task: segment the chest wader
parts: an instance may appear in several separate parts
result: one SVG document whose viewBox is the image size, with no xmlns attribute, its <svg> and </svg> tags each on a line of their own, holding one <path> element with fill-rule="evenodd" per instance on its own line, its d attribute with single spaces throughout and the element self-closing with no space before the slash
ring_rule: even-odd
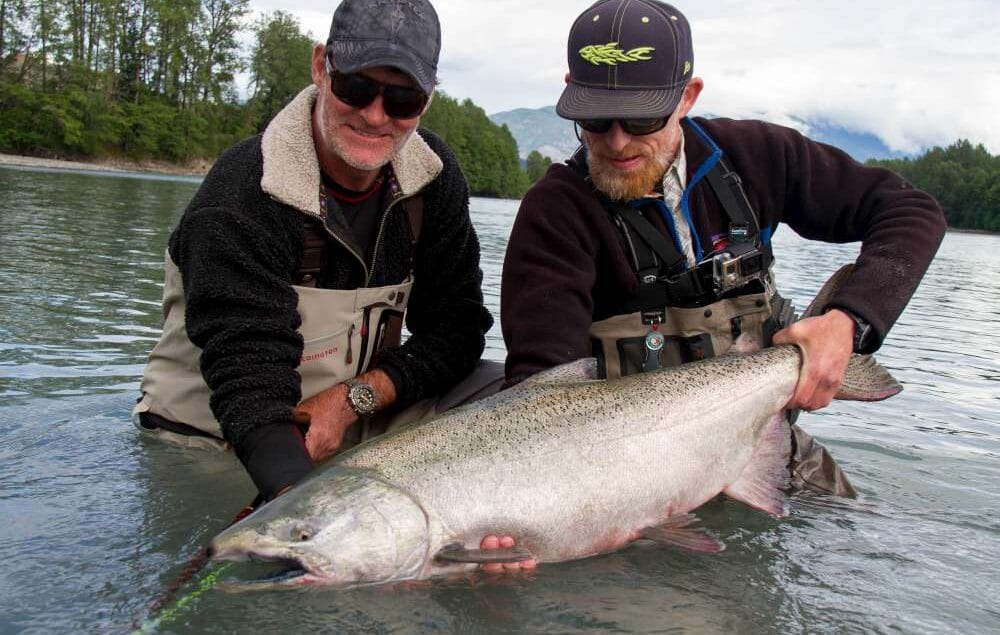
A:
<svg viewBox="0 0 1000 635">
<path fill-rule="evenodd" d="M 639 282 L 637 297 L 622 307 L 622 313 L 592 324 L 590 333 L 592 353 L 596 358 L 601 376 L 612 378 L 674 366 L 726 354 L 740 335 L 747 335 L 762 347 L 772 346 L 772 335 L 796 320 L 792 304 L 774 291 L 771 248 L 761 243 L 758 222 L 738 178 L 721 159 L 705 176 L 730 220 L 728 242 L 725 252 L 713 255 L 691 269 L 673 242 L 663 235 L 636 208 L 601 197 L 602 202 L 621 232 Z M 793 436 L 793 451 L 790 463 L 793 488 L 806 488 L 851 498 L 857 494 L 828 451 L 794 423 L 799 411 L 788 412 Z"/>
<path fill-rule="evenodd" d="M 302 322 L 298 331 L 305 341 L 299 368 L 303 400 L 366 371 L 374 358 L 382 348 L 400 346 L 403 320 L 413 284 L 412 273 L 400 284 L 344 290 L 316 288 L 317 279 L 326 262 L 328 240 L 322 231 L 307 225 L 304 240 L 304 250 L 294 290 L 298 293 L 298 309 Z M 187 336 L 184 318 L 186 308 L 180 271 L 167 253 L 163 303 L 165 320 L 162 337 L 150 354 L 141 385 L 142 397 L 133 410 L 133 419 L 141 430 L 185 446 L 228 449 L 229 444 L 223 440 L 221 428 L 209 405 L 211 392 L 200 371 L 201 349 L 194 345 Z M 405 201 L 412 239 L 411 250 L 415 248 L 422 224 L 423 202 L 419 195 Z"/>
</svg>

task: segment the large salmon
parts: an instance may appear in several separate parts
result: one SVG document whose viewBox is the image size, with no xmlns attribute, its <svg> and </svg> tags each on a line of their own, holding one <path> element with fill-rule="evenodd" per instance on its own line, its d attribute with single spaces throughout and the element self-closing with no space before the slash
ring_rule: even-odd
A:
<svg viewBox="0 0 1000 635">
<path fill-rule="evenodd" d="M 802 355 L 795 346 L 781 346 L 608 381 L 597 380 L 594 360 L 582 360 L 540 373 L 514 388 L 411 427 L 376 438 L 334 458 L 293 489 L 216 537 L 211 548 L 216 559 L 269 559 L 295 562 L 306 572 L 297 580 L 347 584 L 376 583 L 432 577 L 488 561 L 536 559 L 540 562 L 558 562 L 615 550 L 637 539 L 647 538 L 702 551 L 718 551 L 722 544 L 693 526 L 692 511 L 721 492 L 777 517 L 785 512 L 790 436 L 783 408 L 795 391 Z M 897 393 L 901 387 L 872 358 L 854 356 L 839 398 L 879 400 Z M 515 536 L 517 548 L 483 553 L 477 548 L 482 537 L 491 534 Z"/>
</svg>

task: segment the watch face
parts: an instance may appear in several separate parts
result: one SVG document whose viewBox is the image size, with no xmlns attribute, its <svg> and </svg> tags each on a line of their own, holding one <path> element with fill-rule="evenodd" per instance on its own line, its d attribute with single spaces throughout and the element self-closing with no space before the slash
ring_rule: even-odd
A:
<svg viewBox="0 0 1000 635">
<path fill-rule="evenodd" d="M 357 383 L 351 386 L 348 396 L 350 403 L 357 414 L 362 415 L 373 414 L 377 407 L 377 397 L 374 390 L 369 384 Z"/>
</svg>

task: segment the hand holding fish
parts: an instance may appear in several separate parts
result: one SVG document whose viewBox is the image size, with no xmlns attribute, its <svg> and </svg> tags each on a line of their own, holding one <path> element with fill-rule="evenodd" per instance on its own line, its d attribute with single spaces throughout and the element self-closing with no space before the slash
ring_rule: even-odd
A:
<svg viewBox="0 0 1000 635">
<path fill-rule="evenodd" d="M 350 407 L 347 401 L 348 387 L 344 384 L 338 384 L 307 399 L 298 406 L 297 411 L 307 413 L 309 417 L 309 427 L 305 437 L 306 447 L 311 459 L 317 463 L 334 454 L 340 446 L 347 428 L 359 418 Z"/>
<path fill-rule="evenodd" d="M 829 405 L 843 382 L 845 370 L 853 350 L 854 321 L 840 309 L 833 309 L 822 315 L 805 318 L 774 335 L 774 345 L 789 344 L 797 345 L 802 352 L 803 362 L 795 392 L 788 404 L 788 409 L 799 408 L 809 411 L 817 410 Z"/>
<path fill-rule="evenodd" d="M 310 424 L 305 439 L 310 458 L 317 463 L 335 454 L 342 444 L 347 428 L 359 419 L 348 403 L 348 385 L 340 383 L 303 401 L 296 410 L 309 415 Z M 395 387 L 388 375 L 378 369 L 359 376 L 357 379 L 371 385 L 378 395 L 381 409 L 395 402 L 396 396 Z"/>
<path fill-rule="evenodd" d="M 534 570 L 537 566 L 537 561 L 533 559 L 532 560 L 498 563 L 489 563 L 481 565 L 481 570 L 493 573 L 506 572 L 511 572 L 523 570 Z M 502 549 L 511 549 L 516 546 L 516 542 L 512 536 L 504 536 L 488 535 L 481 540 L 480 549 L 484 551 L 490 551 Z"/>
</svg>

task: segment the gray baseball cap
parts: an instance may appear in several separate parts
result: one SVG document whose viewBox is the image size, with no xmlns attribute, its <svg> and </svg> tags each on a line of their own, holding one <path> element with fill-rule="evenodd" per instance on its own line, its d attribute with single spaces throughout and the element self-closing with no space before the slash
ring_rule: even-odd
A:
<svg viewBox="0 0 1000 635">
<path fill-rule="evenodd" d="M 568 61 L 571 78 L 556 107 L 557 113 L 565 119 L 656 118 L 669 115 L 676 107 L 693 72 L 693 47 L 688 21 L 675 7 L 658 0 L 600 0 L 583 12 L 573 24 L 568 41 Z"/>
<path fill-rule="evenodd" d="M 441 44 L 440 26 L 437 13 L 427 0 L 343 0 L 335 10 L 327 43 L 327 54 L 332 55 L 334 68 L 344 73 L 352 73 L 378 66 L 393 66 L 409 75 L 426 94 L 430 94 L 435 86 L 437 66 Z"/>
</svg>

